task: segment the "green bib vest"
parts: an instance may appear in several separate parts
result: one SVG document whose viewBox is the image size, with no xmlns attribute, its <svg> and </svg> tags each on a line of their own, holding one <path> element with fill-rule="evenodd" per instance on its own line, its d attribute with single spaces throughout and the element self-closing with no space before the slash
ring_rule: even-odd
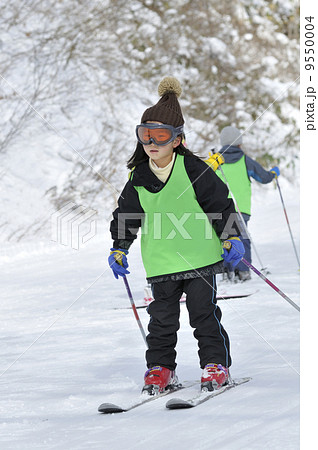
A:
<svg viewBox="0 0 318 450">
<path fill-rule="evenodd" d="M 177 154 L 173 169 L 164 187 L 158 193 L 151 193 L 142 186 L 134 186 L 138 193 L 140 203 L 145 213 L 141 229 L 141 249 L 143 262 L 148 278 L 151 277 L 191 270 L 213 264 L 221 260 L 222 246 L 218 237 L 205 214 L 196 199 L 196 195 L 186 171 L 184 164 L 184 157 Z"/>
<path fill-rule="evenodd" d="M 223 164 L 221 167 L 223 171 L 229 186 L 230 190 L 233 194 L 238 205 L 240 212 L 246 214 L 251 215 L 251 183 L 249 178 L 247 172 L 244 155 L 240 160 L 234 163 Z M 215 171 L 219 177 L 226 183 L 225 178 L 224 180 L 220 170 Z"/>
</svg>

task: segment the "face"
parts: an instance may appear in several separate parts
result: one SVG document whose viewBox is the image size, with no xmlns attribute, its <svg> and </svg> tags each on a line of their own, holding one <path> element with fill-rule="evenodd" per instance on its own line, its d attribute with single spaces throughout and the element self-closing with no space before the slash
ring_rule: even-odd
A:
<svg viewBox="0 0 318 450">
<path fill-rule="evenodd" d="M 164 146 L 159 146 L 154 143 L 147 145 L 143 145 L 144 150 L 147 155 L 154 161 L 157 166 L 163 168 L 171 162 L 173 154 L 173 150 L 180 144 L 182 138 L 178 137 L 176 139 Z M 145 123 L 163 124 L 161 122 L 149 121 Z"/>
</svg>

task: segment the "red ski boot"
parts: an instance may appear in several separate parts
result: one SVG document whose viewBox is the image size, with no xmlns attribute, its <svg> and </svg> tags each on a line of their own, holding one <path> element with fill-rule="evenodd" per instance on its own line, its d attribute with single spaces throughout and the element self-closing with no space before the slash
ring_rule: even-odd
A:
<svg viewBox="0 0 318 450">
<path fill-rule="evenodd" d="M 174 371 L 172 371 L 164 367 L 158 366 L 154 366 L 146 371 L 144 379 L 145 384 L 142 390 L 142 393 L 146 393 L 149 395 L 156 395 L 163 392 L 173 386 L 178 384 L 178 381 Z"/>
<path fill-rule="evenodd" d="M 228 384 L 229 372 L 227 368 L 219 364 L 210 363 L 205 366 L 202 374 L 201 381 L 201 391 L 211 391 L 219 389 L 223 386 Z"/>
</svg>

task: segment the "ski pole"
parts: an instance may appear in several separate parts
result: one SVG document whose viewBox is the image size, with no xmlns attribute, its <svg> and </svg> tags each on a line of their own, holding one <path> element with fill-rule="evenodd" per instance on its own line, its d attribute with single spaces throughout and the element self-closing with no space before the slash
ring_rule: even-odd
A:
<svg viewBox="0 0 318 450">
<path fill-rule="evenodd" d="M 246 225 L 243 217 L 236 200 L 232 192 L 231 191 L 229 184 L 226 178 L 223 170 L 221 166 L 219 164 L 218 168 L 221 172 L 223 178 L 229 190 L 231 196 L 236 208 L 247 236 L 250 241 L 256 255 L 262 268 L 261 270 L 266 271 L 266 269 L 263 264 L 257 251 L 253 241 Z"/>
<path fill-rule="evenodd" d="M 279 294 L 289 303 L 297 310 L 300 311 L 300 307 L 294 302 L 276 286 L 266 277 L 250 263 L 244 258 L 240 260 L 251 269 L 261 278 Z M 228 250 L 230 249 L 232 245 L 228 240 L 223 243 L 223 247 Z"/>
<path fill-rule="evenodd" d="M 286 209 L 282 195 L 280 186 L 278 180 L 278 178 L 276 178 L 276 182 L 277 186 L 280 196 L 284 212 L 287 223 L 293 246 L 295 252 L 296 258 L 298 262 L 299 268 L 300 266 L 300 262 L 296 248 L 292 233 L 290 225 L 288 218 Z"/>
<path fill-rule="evenodd" d="M 124 282 L 127 292 L 133 311 L 138 325 L 143 338 L 145 342 L 147 347 L 148 347 L 147 341 L 146 340 L 146 336 L 141 322 L 138 314 L 134 300 L 125 274 L 123 277 Z"/>
</svg>

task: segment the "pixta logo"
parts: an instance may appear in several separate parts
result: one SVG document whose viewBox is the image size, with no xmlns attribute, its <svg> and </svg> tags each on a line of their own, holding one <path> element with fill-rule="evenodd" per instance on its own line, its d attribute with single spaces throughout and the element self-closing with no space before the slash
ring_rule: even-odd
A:
<svg viewBox="0 0 318 450">
<path fill-rule="evenodd" d="M 77 205 L 73 202 L 69 202 L 51 216 L 52 232 L 52 240 L 58 243 L 72 248 L 77 250 L 96 235 L 97 225 L 96 216 L 98 212 L 94 210 L 81 205 Z"/>
</svg>

